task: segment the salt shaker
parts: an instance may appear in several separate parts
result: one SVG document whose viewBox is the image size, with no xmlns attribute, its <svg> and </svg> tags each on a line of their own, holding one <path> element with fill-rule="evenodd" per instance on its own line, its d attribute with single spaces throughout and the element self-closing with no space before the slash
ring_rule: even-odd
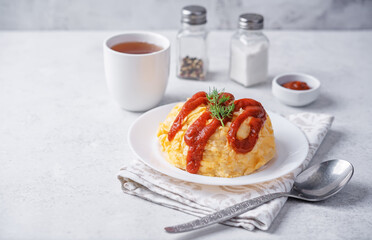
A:
<svg viewBox="0 0 372 240">
<path fill-rule="evenodd" d="M 229 74 L 230 78 L 246 87 L 263 82 L 267 81 L 268 65 L 268 60 L 269 40 L 262 32 L 264 21 L 263 15 L 248 13 L 240 15 L 239 20 L 238 29 L 231 38 L 230 49 L 230 61 Z"/>
<path fill-rule="evenodd" d="M 181 12 L 182 16 L 181 20 L 182 24 L 182 28 L 177 35 L 177 76 L 180 78 L 202 80 L 206 77 L 208 65 L 207 48 L 207 40 L 208 32 L 206 29 L 206 24 L 207 20 L 206 15 L 206 9 L 201 6 L 191 5 L 183 8 Z"/>
</svg>

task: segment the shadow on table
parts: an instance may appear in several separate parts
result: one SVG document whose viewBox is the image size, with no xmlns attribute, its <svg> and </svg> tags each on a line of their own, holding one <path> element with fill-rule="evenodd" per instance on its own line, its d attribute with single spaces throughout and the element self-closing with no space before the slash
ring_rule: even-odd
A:
<svg viewBox="0 0 372 240">
<path fill-rule="evenodd" d="M 223 225 L 221 224 L 216 224 L 211 226 L 197 230 L 192 231 L 187 233 L 183 233 L 177 238 L 175 239 L 180 240 L 185 240 L 202 239 L 209 235 L 228 230 L 232 228 L 233 227 Z"/>
<path fill-rule="evenodd" d="M 251 89 L 249 90 L 254 90 L 271 89 L 272 81 L 274 77 L 275 76 L 270 75 L 267 77 L 267 81 L 260 83 L 248 86 L 249 87 L 245 87 L 241 84 L 231 79 L 227 72 L 225 71 L 212 71 L 208 73 L 206 81 L 210 82 L 214 82 L 219 83 L 219 82 L 226 83 L 233 83 L 241 87 L 242 90 L 246 90 Z"/>
<path fill-rule="evenodd" d="M 344 209 L 347 207 L 352 207 L 352 206 L 357 204 L 363 202 L 368 194 L 368 187 L 363 184 L 364 183 L 358 182 L 353 182 L 352 178 L 349 183 L 338 193 L 335 195 L 324 201 L 318 202 L 319 206 L 336 209 Z"/>
<path fill-rule="evenodd" d="M 318 149 L 313 158 L 310 162 L 309 167 L 313 165 L 324 161 L 334 159 L 332 158 L 337 158 L 337 156 L 331 157 L 329 159 L 325 159 L 327 154 L 332 151 L 332 149 L 339 145 L 340 142 L 344 140 L 345 134 L 340 131 L 336 131 L 332 129 L 330 129 Z"/>
<path fill-rule="evenodd" d="M 342 210 L 353 206 L 359 204 L 364 201 L 365 201 L 368 194 L 368 186 L 364 185 L 359 182 L 353 182 L 353 178 L 340 192 L 326 200 L 318 202 L 309 202 L 291 198 L 288 199 L 288 202 L 299 204 L 307 204 L 316 205 L 321 208 L 338 209 Z M 288 211 L 290 211 L 289 207 L 293 207 L 293 204 L 285 204 L 275 219 L 270 227 L 267 232 L 272 234 L 276 232 L 278 228 L 280 228 L 281 221 L 279 220 L 284 218 Z"/>
<path fill-rule="evenodd" d="M 335 101 L 327 95 L 321 92 L 318 98 L 314 102 L 309 104 L 309 105 L 303 107 L 304 110 L 307 111 L 319 112 L 321 110 L 328 110 L 335 107 L 334 105 L 337 104 L 337 101 Z"/>
<path fill-rule="evenodd" d="M 189 96 L 183 96 L 179 94 L 173 93 L 175 94 L 170 93 L 166 93 L 163 97 L 163 98 L 159 104 L 157 105 L 159 106 L 168 104 L 178 102 L 185 101 L 185 99 Z"/>
<path fill-rule="evenodd" d="M 230 79 L 227 73 L 228 72 L 222 71 L 212 71 L 208 72 L 207 76 L 205 80 L 205 81 L 212 82 L 223 82 L 230 81 Z"/>
<path fill-rule="evenodd" d="M 341 209 L 352 206 L 364 201 L 368 194 L 368 186 L 359 182 L 354 182 L 352 177 L 350 181 L 340 192 L 326 200 L 318 202 L 308 202 L 295 199 L 291 198 L 288 199 L 289 202 L 295 202 L 299 204 L 315 204 L 318 206 L 326 208 Z M 310 166 L 328 160 L 333 158 L 325 159 L 324 155 L 325 156 L 329 152 L 343 140 L 344 134 L 341 132 L 330 129 L 317 151 L 309 165 Z M 273 222 L 267 233 L 275 233 L 280 226 L 280 219 L 283 219 L 291 206 L 290 204 L 284 204 L 284 205 L 278 215 Z M 357 172 L 358 169 L 354 170 Z"/>
</svg>

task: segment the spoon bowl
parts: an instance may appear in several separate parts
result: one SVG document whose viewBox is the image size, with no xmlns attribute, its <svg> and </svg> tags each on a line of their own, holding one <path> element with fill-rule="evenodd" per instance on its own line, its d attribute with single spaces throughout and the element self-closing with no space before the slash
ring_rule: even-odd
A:
<svg viewBox="0 0 372 240">
<path fill-rule="evenodd" d="M 339 159 L 333 159 L 315 165 L 307 169 L 298 175 L 290 192 L 279 192 L 265 195 L 245 201 L 201 218 L 190 222 L 165 228 L 168 233 L 177 233 L 189 231 L 205 227 L 217 223 L 222 222 L 239 215 L 264 203 L 279 197 L 291 197 L 308 201 L 319 201 L 324 200 L 332 196 L 341 190 L 350 180 L 354 172 L 352 164 L 347 161 Z"/>
<path fill-rule="evenodd" d="M 307 169 L 297 176 L 293 187 L 288 196 L 304 200 L 311 201 L 319 201 L 324 200 L 335 194 L 341 190 L 349 181 L 354 173 L 354 169 L 352 165 L 348 161 L 337 159 L 333 159 L 313 166 Z"/>
</svg>

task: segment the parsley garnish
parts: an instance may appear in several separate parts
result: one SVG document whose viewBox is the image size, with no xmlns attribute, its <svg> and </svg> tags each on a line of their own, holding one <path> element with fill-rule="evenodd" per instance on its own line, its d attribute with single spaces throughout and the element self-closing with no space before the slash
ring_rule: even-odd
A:
<svg viewBox="0 0 372 240">
<path fill-rule="evenodd" d="M 211 89 L 213 90 L 209 89 L 209 94 L 207 94 L 207 98 L 209 102 L 208 104 L 209 106 L 209 110 L 214 118 L 215 118 L 220 121 L 222 126 L 224 127 L 224 122 L 222 121 L 226 118 L 228 118 L 233 117 L 232 116 L 235 106 L 233 102 L 229 104 L 225 103 L 230 100 L 230 97 L 225 95 L 219 95 L 224 92 L 224 89 L 223 89 L 219 91 L 215 88 Z"/>
</svg>

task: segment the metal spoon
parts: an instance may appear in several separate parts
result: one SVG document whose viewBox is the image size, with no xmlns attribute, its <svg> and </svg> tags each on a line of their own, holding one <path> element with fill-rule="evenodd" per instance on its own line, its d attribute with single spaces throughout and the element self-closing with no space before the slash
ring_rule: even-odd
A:
<svg viewBox="0 0 372 240">
<path fill-rule="evenodd" d="M 269 194 L 245 201 L 222 210 L 193 221 L 175 226 L 165 227 L 165 230 L 169 233 L 177 233 L 189 231 L 205 227 L 213 224 L 222 222 L 239 215 L 264 203 L 279 197 L 291 197 L 308 201 L 320 201 L 326 199 L 340 191 L 350 180 L 354 172 L 352 164 L 345 160 L 333 159 L 317 164 L 307 169 L 298 175 L 290 192 L 282 192 Z"/>
</svg>

